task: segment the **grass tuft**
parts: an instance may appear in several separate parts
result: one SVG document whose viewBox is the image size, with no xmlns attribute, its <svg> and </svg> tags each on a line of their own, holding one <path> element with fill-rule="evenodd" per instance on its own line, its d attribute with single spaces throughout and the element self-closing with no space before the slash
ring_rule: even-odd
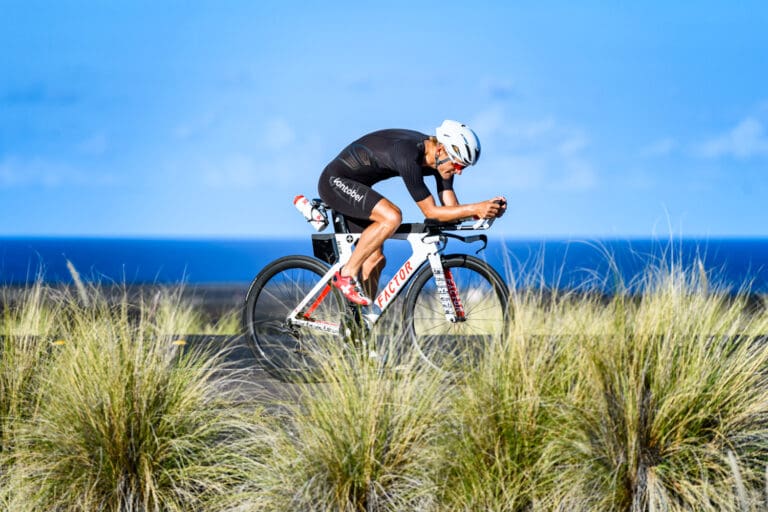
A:
<svg viewBox="0 0 768 512">
<path fill-rule="evenodd" d="M 184 307 L 166 297 L 133 307 L 124 302 L 114 305 L 91 289 L 87 308 L 80 296 L 61 299 L 60 317 L 67 343 L 58 348 L 35 389 L 32 413 L 16 423 L 6 485 L 8 506 L 14 510 L 205 510 L 228 509 L 249 498 L 250 477 L 259 465 L 259 453 L 264 451 L 258 426 L 244 408 L 235 403 L 226 390 L 234 378 L 232 372 L 223 372 L 223 354 L 187 349 L 172 344 L 172 333 L 185 332 L 192 317 Z"/>
<path fill-rule="evenodd" d="M 267 481 L 262 484 L 269 496 L 270 510 L 319 510 L 368 511 L 435 510 L 436 447 L 441 419 L 446 410 L 446 395 L 451 392 L 438 373 L 427 369 L 415 370 L 417 361 L 400 359 L 396 370 L 374 358 L 366 351 L 353 356 L 342 347 L 332 350 L 319 359 L 319 366 L 312 376 L 321 384 L 302 384 L 297 386 L 297 400 L 287 404 L 283 428 L 276 432 L 277 444 L 268 461 Z"/>
<path fill-rule="evenodd" d="M 0 457 L 7 459 L 13 447 L 15 434 L 14 430 L 18 423 L 29 418 L 35 412 L 37 391 L 40 385 L 40 377 L 46 373 L 52 349 L 49 341 L 58 331 L 57 319 L 61 313 L 60 303 L 50 299 L 51 291 L 39 282 L 14 298 L 4 294 L 2 314 L 0 318 L 0 396 Z M 4 464 L 0 459 L 0 473 Z"/>
<path fill-rule="evenodd" d="M 765 317 L 748 314 L 745 301 L 702 289 L 695 273 L 675 268 L 653 275 L 641 297 L 617 296 L 609 307 L 615 319 L 602 325 L 603 332 L 583 339 L 572 364 L 577 368 L 577 377 L 558 418 L 559 432 L 549 442 L 548 465 L 557 472 L 556 495 L 565 503 L 581 503 L 584 510 L 740 510 L 739 486 L 759 491 L 768 454 L 768 381 L 763 377 L 768 361 L 768 345 L 744 333 L 766 332 Z M 734 472 L 729 457 L 737 456 L 743 463 L 738 474 Z"/>
</svg>

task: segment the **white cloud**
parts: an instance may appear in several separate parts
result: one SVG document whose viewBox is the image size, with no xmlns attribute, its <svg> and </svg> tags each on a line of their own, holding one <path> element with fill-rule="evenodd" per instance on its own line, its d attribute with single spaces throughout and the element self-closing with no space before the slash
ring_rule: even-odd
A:
<svg viewBox="0 0 768 512">
<path fill-rule="evenodd" d="M 499 108 L 492 108 L 484 110 L 478 114 L 471 120 L 470 125 L 473 130 L 480 136 L 482 142 L 487 137 L 492 137 L 497 135 L 504 129 L 506 122 L 503 109 Z"/>
<path fill-rule="evenodd" d="M 478 190 L 498 190 L 500 194 L 505 191 L 582 191 L 594 189 L 598 184 L 598 175 L 592 165 L 585 159 L 578 157 L 564 158 L 554 151 L 551 155 L 542 153 L 492 155 L 481 163 L 482 169 L 471 170 L 471 179 L 465 181 Z M 462 178 L 462 188 L 465 183 Z"/>
<path fill-rule="evenodd" d="M 173 130 L 173 134 L 176 139 L 184 141 L 197 137 L 202 137 L 208 132 L 209 132 L 216 122 L 218 116 L 212 112 L 207 112 L 192 119 L 177 124 Z"/>
<path fill-rule="evenodd" d="M 296 141 L 296 136 L 295 131 L 288 121 L 282 118 L 268 120 L 263 132 L 263 142 L 267 149 L 272 150 L 280 150 L 284 149 Z"/>
<path fill-rule="evenodd" d="M 652 157 L 657 157 L 666 156 L 673 152 L 678 146 L 677 142 L 672 138 L 668 137 L 656 141 L 641 149 L 640 154 L 641 156 Z"/>
<path fill-rule="evenodd" d="M 551 117 L 531 120 L 517 120 L 508 118 L 502 106 L 496 106 L 482 112 L 473 119 L 471 126 L 479 135 L 486 151 L 481 162 L 496 178 L 494 185 L 516 190 L 566 190 L 581 191 L 595 188 L 599 182 L 598 173 L 585 154 L 590 142 L 588 135 L 582 129 L 561 123 Z"/>
<path fill-rule="evenodd" d="M 9 156 L 0 161 L 0 188 L 12 188 L 31 187 L 54 188 L 110 185 L 116 182 L 116 178 L 112 173 L 97 171 L 91 171 L 72 167 L 70 165 L 48 160 L 39 157 L 23 158 Z"/>
<path fill-rule="evenodd" d="M 626 169 L 616 175 L 621 177 L 621 187 L 627 190 L 641 191 L 650 190 L 657 186 L 657 173 L 654 173 L 645 169 L 640 168 L 638 169 Z"/>
<path fill-rule="evenodd" d="M 753 117 L 746 117 L 727 133 L 713 138 L 696 147 L 696 154 L 706 158 L 716 158 L 728 156 L 744 159 L 753 157 L 768 156 L 768 136 L 761 121 Z"/>
<path fill-rule="evenodd" d="M 541 189 L 547 184 L 547 164 L 546 160 L 534 155 L 524 155 L 506 154 L 508 155 L 490 156 L 486 161 L 481 163 L 482 169 L 472 170 L 471 178 L 473 186 L 483 190 L 491 190 L 496 187 L 500 187 L 505 190 L 514 190 L 521 191 Z"/>
<path fill-rule="evenodd" d="M 583 133 L 579 132 L 566 134 L 565 139 L 560 144 L 558 148 L 560 153 L 567 156 L 576 154 L 588 146 L 589 141 Z"/>
<path fill-rule="evenodd" d="M 266 176 L 258 169 L 254 159 L 252 157 L 244 155 L 234 155 L 226 158 L 219 158 L 214 163 L 210 163 L 203 168 L 201 172 L 201 179 L 204 186 L 208 188 L 221 189 L 253 189 L 264 183 Z"/>
<path fill-rule="evenodd" d="M 324 147 L 316 137 L 308 136 L 300 141 L 296 140 L 290 146 L 282 150 L 260 151 L 256 149 L 246 153 L 204 154 L 200 157 L 185 155 L 184 161 L 190 160 L 189 165 L 180 160 L 167 167 L 174 177 L 184 175 L 186 180 L 196 181 L 206 187 L 233 191 L 252 190 L 260 194 L 274 192 L 277 188 L 294 190 L 297 186 L 303 189 L 305 194 L 315 194 L 316 182 L 325 164 Z M 283 143 L 287 145 L 289 137 L 283 132 Z"/>
<path fill-rule="evenodd" d="M 553 187 L 562 190 L 569 190 L 578 191 L 589 190 L 595 188 L 598 182 L 597 175 L 591 164 L 584 160 L 580 159 L 573 159 L 566 162 L 567 167 L 559 178 L 553 183 Z"/>
<path fill-rule="evenodd" d="M 496 107 L 481 113 L 473 119 L 470 125 L 480 136 L 481 141 L 494 138 L 504 140 L 506 146 L 529 150 L 533 147 L 546 147 L 551 150 L 560 146 L 563 142 L 576 135 L 576 131 L 570 130 L 558 125 L 554 119 L 548 117 L 534 120 L 516 120 L 508 119 L 503 109 Z"/>
</svg>

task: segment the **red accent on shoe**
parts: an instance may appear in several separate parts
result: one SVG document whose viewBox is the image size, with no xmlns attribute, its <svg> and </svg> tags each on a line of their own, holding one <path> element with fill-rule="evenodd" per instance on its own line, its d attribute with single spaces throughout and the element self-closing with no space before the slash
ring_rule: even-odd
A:
<svg viewBox="0 0 768 512">
<path fill-rule="evenodd" d="M 339 270 L 337 271 L 332 278 L 332 284 L 341 291 L 344 296 L 350 301 L 356 304 L 364 306 L 370 306 L 372 303 L 371 299 L 365 295 L 356 279 L 351 276 L 342 276 Z"/>
</svg>

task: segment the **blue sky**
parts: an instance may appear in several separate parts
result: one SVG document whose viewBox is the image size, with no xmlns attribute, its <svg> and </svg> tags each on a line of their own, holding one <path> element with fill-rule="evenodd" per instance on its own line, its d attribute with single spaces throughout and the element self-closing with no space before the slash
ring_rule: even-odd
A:
<svg viewBox="0 0 768 512">
<path fill-rule="evenodd" d="M 768 4 L 764 2 L 515 2 L 479 1 L 299 2 L 293 1 L 225 2 L 53 2 L 0 0 L 0 235 L 224 237 L 301 236 L 312 232 L 292 206 L 294 194 L 316 195 L 317 175 L 345 144 L 369 131 L 390 126 L 430 131 L 446 117 L 470 123 L 484 144 L 481 162 L 456 179 L 459 199 L 467 203 L 502 194 L 509 198 L 509 213 L 493 230 L 506 237 L 768 236 Z M 390 180 L 379 188 L 415 221 L 419 213 L 400 183 Z"/>
</svg>

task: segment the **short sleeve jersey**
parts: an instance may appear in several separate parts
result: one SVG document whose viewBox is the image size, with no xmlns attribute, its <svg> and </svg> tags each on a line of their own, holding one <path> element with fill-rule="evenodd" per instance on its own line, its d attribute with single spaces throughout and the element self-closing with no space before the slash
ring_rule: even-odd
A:
<svg viewBox="0 0 768 512">
<path fill-rule="evenodd" d="M 385 129 L 368 134 L 351 143 L 333 160 L 326 167 L 323 173 L 328 176 L 337 176 L 355 181 L 370 187 L 377 182 L 397 176 L 401 177 L 414 201 L 418 202 L 432 195 L 424 182 L 424 176 L 435 176 L 438 193 L 453 188 L 453 177 L 444 180 L 434 168 L 424 166 L 424 141 L 430 137 L 417 131 L 401 129 Z"/>
</svg>

